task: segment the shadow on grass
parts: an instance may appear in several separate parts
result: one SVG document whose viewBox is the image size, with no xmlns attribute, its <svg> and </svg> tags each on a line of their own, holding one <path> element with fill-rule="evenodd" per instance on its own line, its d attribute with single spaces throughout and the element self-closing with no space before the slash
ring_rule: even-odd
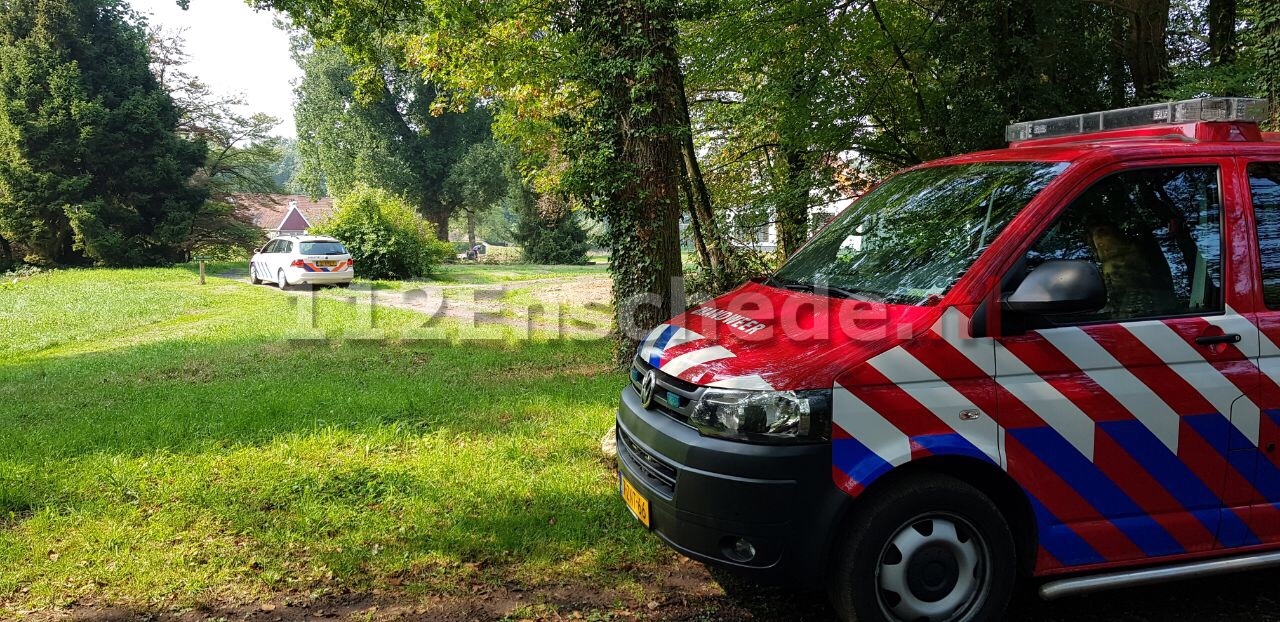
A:
<svg viewBox="0 0 1280 622">
<path fill-rule="evenodd" d="M 0 368 L 0 392 L 23 398 L 0 402 L 0 520 L 16 526 L 38 515 L 40 520 L 0 539 L 0 577 L 11 563 L 30 581 L 57 582 L 94 573 L 100 531 L 127 527 L 123 538 L 145 566 L 167 546 L 145 532 L 160 516 L 179 524 L 213 518 L 224 534 L 191 532 L 190 539 L 235 537 L 242 557 L 222 562 L 258 569 L 245 574 L 274 590 L 298 574 L 318 568 L 314 580 L 364 588 L 396 576 L 407 582 L 448 583 L 471 572 L 467 563 L 519 572 L 523 565 L 585 577 L 608 571 L 617 565 L 653 560 L 659 551 L 617 502 L 613 475 L 596 453 L 599 435 L 609 427 L 622 376 L 609 370 L 607 345 L 569 341 L 541 343 L 397 344 L 304 343 L 240 341 L 163 341 L 110 351 L 31 360 Z M 47 562 L 41 556 L 60 541 L 81 549 Z"/>
</svg>

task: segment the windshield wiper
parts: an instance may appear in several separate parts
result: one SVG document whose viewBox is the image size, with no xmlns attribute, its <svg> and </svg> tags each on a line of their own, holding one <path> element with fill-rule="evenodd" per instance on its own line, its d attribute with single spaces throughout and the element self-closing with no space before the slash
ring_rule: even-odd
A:
<svg viewBox="0 0 1280 622">
<path fill-rule="evenodd" d="M 802 291 L 822 295 L 829 295 L 849 299 L 871 302 L 880 302 L 883 300 L 872 292 L 861 290 L 856 290 L 827 285 L 819 285 L 780 278 L 776 276 L 769 276 L 765 282 L 779 287 L 796 291 Z"/>
</svg>

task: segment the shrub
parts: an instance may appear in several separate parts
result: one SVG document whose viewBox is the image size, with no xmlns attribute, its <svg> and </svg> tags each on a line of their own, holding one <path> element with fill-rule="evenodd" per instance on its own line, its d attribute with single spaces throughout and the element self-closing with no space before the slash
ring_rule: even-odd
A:
<svg viewBox="0 0 1280 622">
<path fill-rule="evenodd" d="M 566 202 L 551 195 L 544 195 L 535 202 L 531 202 L 522 207 L 513 237 L 522 245 L 525 262 L 541 264 L 585 264 L 588 247 L 587 234 L 577 217 Z"/>
<path fill-rule="evenodd" d="M 360 185 L 337 201 L 338 207 L 332 216 L 313 228 L 313 232 L 334 237 L 343 242 L 355 260 L 357 273 L 361 278 L 378 279 L 404 279 L 431 275 L 440 264 L 453 255 L 451 244 L 436 239 L 433 227 L 403 200 L 383 190 Z"/>
</svg>

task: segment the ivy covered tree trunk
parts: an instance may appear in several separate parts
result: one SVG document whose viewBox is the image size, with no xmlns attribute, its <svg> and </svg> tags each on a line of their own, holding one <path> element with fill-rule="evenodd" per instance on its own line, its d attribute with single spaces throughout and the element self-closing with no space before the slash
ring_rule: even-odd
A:
<svg viewBox="0 0 1280 622">
<path fill-rule="evenodd" d="M 1259 77 L 1264 87 L 1271 106 L 1268 124 L 1268 128 L 1273 131 L 1280 129 L 1280 3 L 1267 1 L 1257 2 L 1258 26 L 1261 33 L 1259 46 L 1261 54 Z"/>
<path fill-rule="evenodd" d="M 1126 58 L 1134 91 L 1138 100 L 1149 100 L 1156 96 L 1155 88 L 1169 77 L 1169 62 L 1166 42 L 1171 0 L 1094 0 L 1099 4 L 1118 8 L 1126 15 L 1128 27 L 1124 44 Z"/>
<path fill-rule="evenodd" d="M 1237 40 L 1236 34 L 1237 10 L 1237 0 L 1210 0 L 1208 5 L 1209 39 L 1209 49 L 1210 61 L 1215 65 L 1229 64 L 1235 61 Z"/>
<path fill-rule="evenodd" d="M 808 191 L 810 186 L 808 178 L 808 170 L 803 152 L 793 149 L 784 149 L 782 165 L 784 168 L 784 191 L 778 197 L 776 220 L 779 253 L 784 258 L 792 255 L 804 244 L 808 236 Z"/>
<path fill-rule="evenodd" d="M 582 41 L 583 81 L 601 94 L 577 132 L 574 180 L 580 198 L 595 192 L 594 206 L 607 225 L 618 327 L 617 361 L 624 365 L 634 354 L 638 343 L 650 329 L 684 309 L 679 233 L 680 187 L 683 165 L 681 151 L 682 119 L 677 92 L 680 87 L 675 28 L 676 0 L 585 0 L 580 6 L 577 27 Z"/>
</svg>

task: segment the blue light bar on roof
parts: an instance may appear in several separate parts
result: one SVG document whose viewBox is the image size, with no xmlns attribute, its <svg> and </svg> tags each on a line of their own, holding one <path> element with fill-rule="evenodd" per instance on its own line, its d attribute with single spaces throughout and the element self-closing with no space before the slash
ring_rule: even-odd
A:
<svg viewBox="0 0 1280 622">
<path fill-rule="evenodd" d="M 1268 101 L 1264 98 L 1210 97 L 1067 116 L 1012 124 L 1006 127 L 1006 140 L 1010 142 L 1085 134 L 1109 130 L 1155 125 L 1210 121 L 1260 122 L 1268 117 Z"/>
</svg>

